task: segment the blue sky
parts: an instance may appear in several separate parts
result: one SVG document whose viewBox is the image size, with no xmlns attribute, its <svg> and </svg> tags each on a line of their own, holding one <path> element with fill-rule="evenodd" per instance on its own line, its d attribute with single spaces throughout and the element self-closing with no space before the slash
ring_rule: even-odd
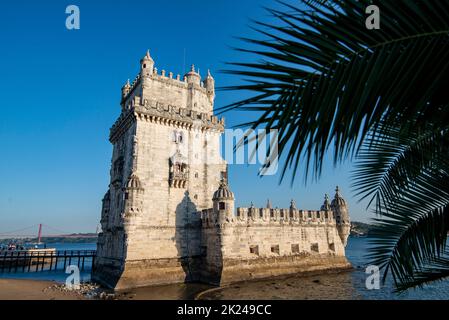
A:
<svg viewBox="0 0 449 320">
<path fill-rule="evenodd" d="M 187 69 L 193 62 L 204 74 L 210 67 L 218 87 L 238 83 L 240 79 L 217 72 L 225 68 L 224 62 L 249 59 L 230 47 L 241 44 L 235 37 L 254 35 L 249 26 L 249 19 L 271 20 L 262 6 L 279 7 L 273 0 L 247 0 L 238 2 L 233 0 L 149 1 L 138 0 L 118 1 L 18 1 L 3 3 L 0 15 L 0 37 L 2 44 L 0 55 L 0 86 L 2 115 L 0 119 L 0 233 L 41 223 L 69 232 L 94 232 L 99 221 L 101 200 L 109 182 L 109 170 L 112 148 L 108 140 L 109 129 L 119 114 L 120 88 L 128 78 L 134 78 L 139 68 L 139 60 L 149 48 L 159 70 L 183 74 L 184 50 Z M 326 161 L 322 179 L 305 187 L 300 177 L 292 188 L 287 180 L 280 186 L 278 176 L 257 178 L 258 166 L 230 165 L 230 182 L 237 199 L 236 206 L 248 205 L 251 201 L 260 206 L 265 205 L 267 197 L 271 198 L 274 206 L 288 207 L 291 198 L 296 200 L 298 207 L 305 209 L 319 209 L 325 192 L 333 195 L 336 184 L 341 186 L 344 196 L 348 199 L 353 220 L 366 221 L 371 214 L 365 213 L 365 203 L 359 204 L 351 194 L 349 174 L 351 167 L 350 163 L 334 168 L 330 161 Z M 81 13 L 81 29 L 68 31 L 65 27 L 65 8 L 71 4 L 79 5 Z M 215 107 L 220 107 L 243 97 L 243 92 L 218 92 Z M 242 113 L 225 114 L 228 127 L 244 121 L 251 115 Z"/>
</svg>

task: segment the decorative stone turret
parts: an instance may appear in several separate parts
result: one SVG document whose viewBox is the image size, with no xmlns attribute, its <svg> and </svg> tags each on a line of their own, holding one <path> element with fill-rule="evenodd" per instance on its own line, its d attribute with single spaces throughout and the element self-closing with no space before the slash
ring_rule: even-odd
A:
<svg viewBox="0 0 449 320">
<path fill-rule="evenodd" d="M 150 76 L 153 74 L 154 64 L 154 60 L 152 59 L 148 50 L 146 54 L 141 60 L 140 62 L 141 66 L 140 76 L 143 78 L 143 77 Z"/>
<path fill-rule="evenodd" d="M 151 77 L 156 69 L 154 67 L 154 62 L 149 53 L 149 51 L 147 51 L 146 55 L 142 58 L 140 62 L 141 66 L 140 74 L 142 90 L 141 97 L 141 99 L 145 99 L 146 97 L 144 93 L 144 89 L 150 87 Z"/>
<path fill-rule="evenodd" d="M 336 193 L 334 198 L 331 203 L 330 207 L 334 212 L 338 231 L 341 239 L 346 247 L 348 237 L 350 232 L 350 222 L 347 203 L 340 193 L 339 187 L 337 185 L 336 189 Z"/>
<path fill-rule="evenodd" d="M 140 180 L 136 174 L 132 173 L 128 179 L 126 186 L 124 189 L 125 199 L 124 217 L 131 216 L 138 214 L 142 209 L 142 203 L 141 194 L 143 193 L 144 189 Z"/>
<path fill-rule="evenodd" d="M 201 81 L 201 78 L 199 74 L 195 71 L 195 67 L 193 64 L 191 67 L 191 70 L 185 75 L 187 83 L 190 84 L 195 84 L 199 86 Z"/>
<path fill-rule="evenodd" d="M 208 73 L 206 78 L 203 82 L 204 86 L 206 88 L 207 96 L 212 104 L 215 98 L 215 82 L 210 72 L 210 70 L 208 70 Z"/>
<path fill-rule="evenodd" d="M 230 189 L 225 179 L 222 179 L 219 188 L 214 192 L 212 200 L 213 200 L 213 207 L 214 211 L 218 216 L 218 224 L 222 224 L 227 221 L 231 220 L 234 214 L 234 194 Z"/>
</svg>

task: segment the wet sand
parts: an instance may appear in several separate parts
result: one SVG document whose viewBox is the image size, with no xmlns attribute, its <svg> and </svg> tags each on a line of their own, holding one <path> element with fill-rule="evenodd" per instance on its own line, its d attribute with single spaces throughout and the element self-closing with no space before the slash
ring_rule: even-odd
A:
<svg viewBox="0 0 449 320">
<path fill-rule="evenodd" d="M 131 299 L 136 300 L 193 300 L 195 296 L 206 290 L 210 289 L 215 287 L 209 285 L 196 283 L 190 283 L 186 284 L 182 283 L 180 284 L 176 284 L 160 286 L 149 287 L 145 287 L 133 289 L 117 292 L 117 298 L 120 300 L 127 300 Z"/>
<path fill-rule="evenodd" d="M 272 300 L 279 299 L 302 300 L 356 300 L 364 298 L 358 294 L 354 286 L 351 270 L 338 272 L 337 271 L 318 274 L 306 274 L 263 280 L 241 282 L 224 287 L 217 287 L 201 284 L 178 284 L 163 286 L 136 288 L 118 293 L 117 298 L 121 300 L 133 299 L 134 300 L 165 300 L 178 299 L 219 300 Z"/>
<path fill-rule="evenodd" d="M 288 277 L 281 279 L 271 279 L 254 281 L 237 283 L 226 287 L 208 290 L 197 295 L 196 299 L 203 300 L 277 300 L 281 299 L 298 300 L 357 300 L 363 298 L 355 292 L 350 270 L 341 272 L 312 275 L 301 275 Z"/>
<path fill-rule="evenodd" d="M 13 279 L 0 279 L 0 300 L 83 300 L 83 297 L 73 292 L 64 292 L 53 290 L 49 290 L 47 289 L 52 286 L 56 283 L 52 281 L 19 280 Z"/>
</svg>

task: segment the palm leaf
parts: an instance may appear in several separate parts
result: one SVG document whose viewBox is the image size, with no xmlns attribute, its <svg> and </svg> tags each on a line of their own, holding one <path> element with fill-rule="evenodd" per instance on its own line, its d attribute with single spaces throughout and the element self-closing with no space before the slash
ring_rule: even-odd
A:
<svg viewBox="0 0 449 320">
<path fill-rule="evenodd" d="M 279 152 L 286 155 L 282 175 L 291 167 L 296 171 L 300 157 L 318 178 L 324 156 L 330 145 L 334 145 L 334 160 L 339 161 L 356 153 L 369 132 L 379 126 L 382 120 L 392 126 L 412 116 L 419 115 L 410 126 L 401 128 L 404 132 L 424 122 L 431 109 L 437 122 L 449 119 L 449 98 L 446 94 L 445 83 L 449 81 L 449 3 L 445 1 L 423 1 L 415 0 L 379 1 L 383 22 L 381 30 L 369 31 L 364 26 L 366 15 L 364 10 L 371 1 L 332 1 L 312 6 L 316 12 L 314 16 L 304 13 L 303 9 L 287 5 L 288 13 L 270 9 L 282 25 L 257 24 L 260 31 L 268 40 L 244 39 L 248 43 L 261 49 L 241 49 L 264 59 L 260 61 L 248 63 L 242 62 L 229 64 L 236 67 L 225 72 L 242 76 L 248 80 L 247 84 L 223 88 L 254 91 L 254 96 L 222 108 L 222 112 L 233 109 L 260 111 L 259 119 L 249 122 L 248 126 L 279 130 Z M 427 15 L 436 19 L 423 23 Z M 332 4 L 338 4 L 339 10 L 335 9 Z"/>
</svg>

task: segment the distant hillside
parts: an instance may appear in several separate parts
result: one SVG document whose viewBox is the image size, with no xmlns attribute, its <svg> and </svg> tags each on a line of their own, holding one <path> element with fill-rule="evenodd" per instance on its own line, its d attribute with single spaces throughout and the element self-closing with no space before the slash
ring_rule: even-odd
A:
<svg viewBox="0 0 449 320">
<path fill-rule="evenodd" d="M 356 237 L 369 236 L 372 229 L 372 225 L 365 223 L 359 222 L 353 221 L 355 222 L 351 222 L 351 230 L 350 235 L 354 237 Z"/>
</svg>

